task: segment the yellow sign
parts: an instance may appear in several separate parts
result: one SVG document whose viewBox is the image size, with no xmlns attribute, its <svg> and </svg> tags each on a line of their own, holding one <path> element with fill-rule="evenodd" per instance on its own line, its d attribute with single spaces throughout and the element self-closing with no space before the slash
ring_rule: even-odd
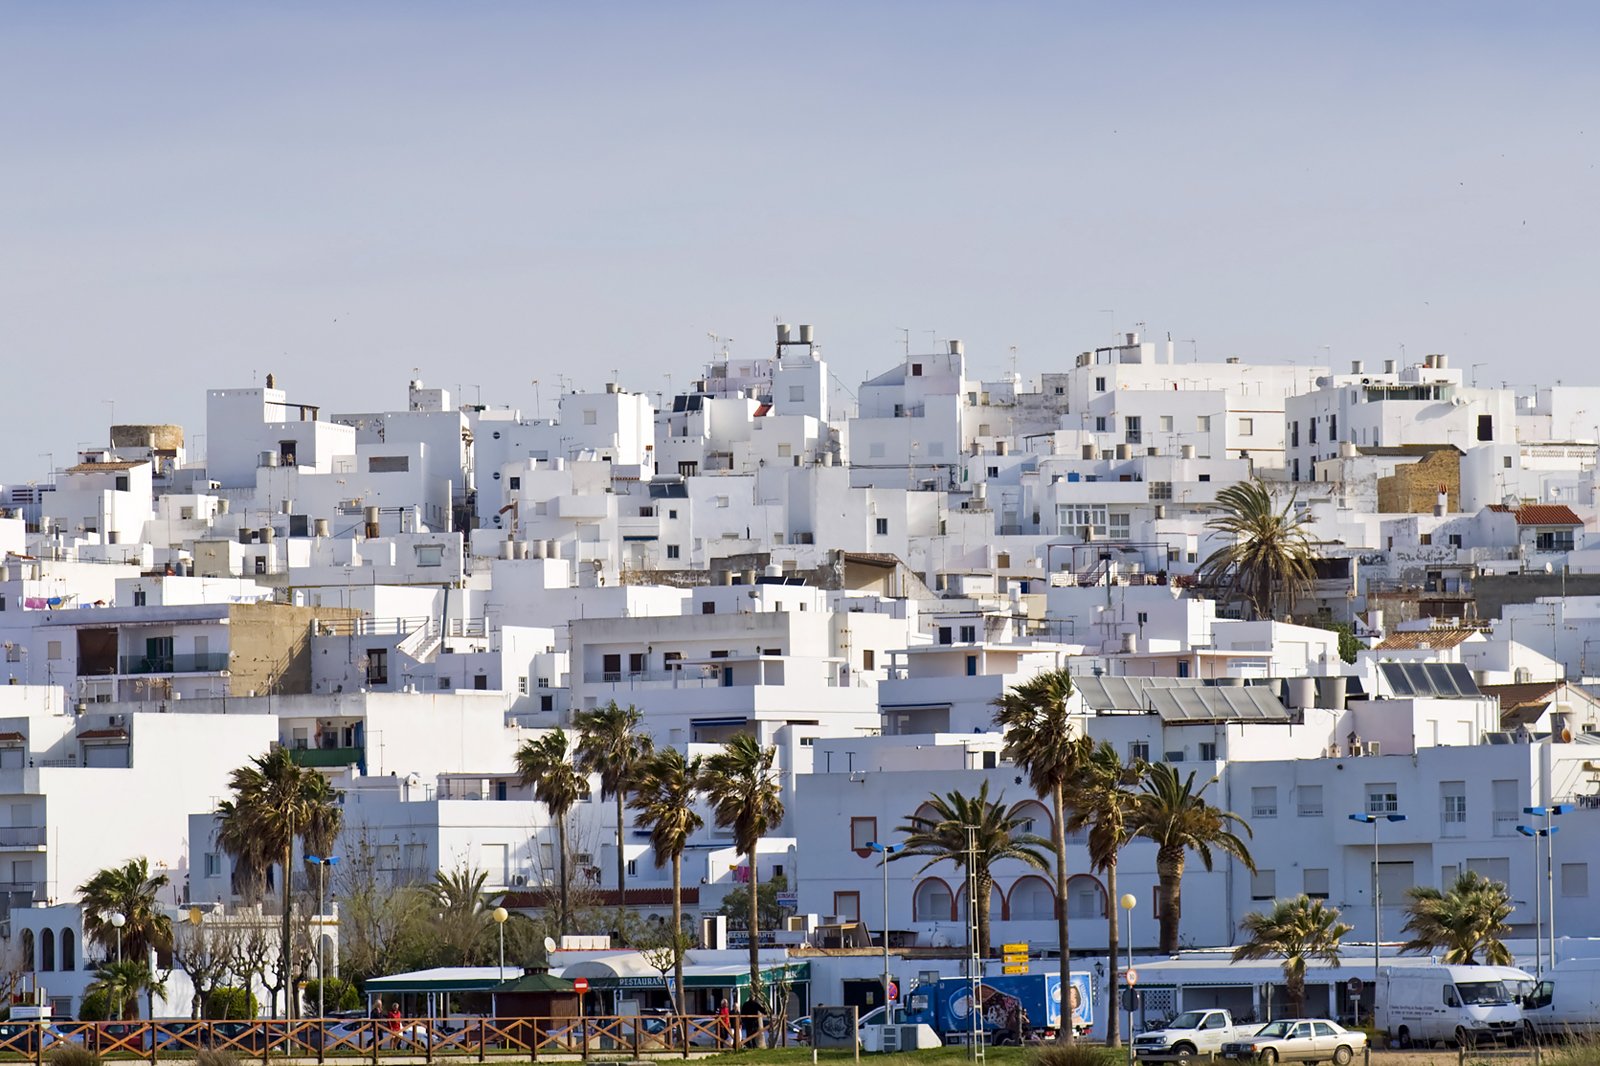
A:
<svg viewBox="0 0 1600 1066">
<path fill-rule="evenodd" d="M 1004 954 L 1027 954 L 1029 950 L 1029 945 L 1026 941 L 1019 943 L 1010 943 L 1004 944 L 1002 950 Z"/>
<path fill-rule="evenodd" d="M 1008 975 L 1015 974 L 1027 974 L 1031 971 L 1029 965 L 1008 963 L 1002 966 L 1003 973 Z"/>
</svg>

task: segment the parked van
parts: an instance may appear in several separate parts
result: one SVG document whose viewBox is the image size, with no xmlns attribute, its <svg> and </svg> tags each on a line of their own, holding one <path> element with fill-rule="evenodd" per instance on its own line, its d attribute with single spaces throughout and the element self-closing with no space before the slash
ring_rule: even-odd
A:
<svg viewBox="0 0 1600 1066">
<path fill-rule="evenodd" d="M 1376 1025 L 1400 1048 L 1446 1040 L 1466 1048 L 1489 1042 L 1517 1043 L 1523 1038 L 1522 1012 L 1505 980 L 1532 980 L 1524 971 L 1501 967 L 1430 965 L 1380 968 L 1376 1000 Z"/>
<path fill-rule="evenodd" d="M 1560 961 L 1537 985 L 1523 1005 L 1524 1025 L 1529 1034 L 1541 1037 L 1558 1037 L 1594 1032 L 1600 1025 L 1600 958 L 1574 958 Z"/>
</svg>

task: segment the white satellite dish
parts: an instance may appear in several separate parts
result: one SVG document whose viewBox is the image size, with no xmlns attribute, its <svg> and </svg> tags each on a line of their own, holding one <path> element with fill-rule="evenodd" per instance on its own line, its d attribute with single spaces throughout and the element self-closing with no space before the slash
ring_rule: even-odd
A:
<svg viewBox="0 0 1600 1066">
<path fill-rule="evenodd" d="M 557 943 L 552 937 L 546 936 L 543 941 L 544 947 L 547 953 L 554 953 L 557 949 Z"/>
</svg>

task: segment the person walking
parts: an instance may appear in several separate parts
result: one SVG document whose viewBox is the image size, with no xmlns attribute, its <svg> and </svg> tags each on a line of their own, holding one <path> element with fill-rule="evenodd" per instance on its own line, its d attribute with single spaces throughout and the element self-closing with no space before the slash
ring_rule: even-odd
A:
<svg viewBox="0 0 1600 1066">
<path fill-rule="evenodd" d="M 719 1047 L 725 1042 L 731 1043 L 732 1030 L 731 1013 L 729 1001 L 726 997 L 722 997 L 718 1011 L 719 1027 Z"/>
</svg>

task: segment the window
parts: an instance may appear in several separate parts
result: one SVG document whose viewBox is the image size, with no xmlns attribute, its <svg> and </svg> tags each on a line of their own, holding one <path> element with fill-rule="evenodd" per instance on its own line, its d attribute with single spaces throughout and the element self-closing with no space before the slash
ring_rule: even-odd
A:
<svg viewBox="0 0 1600 1066">
<path fill-rule="evenodd" d="M 1251 805 L 1252 817 L 1257 819 L 1272 818 L 1277 817 L 1277 789 L 1273 786 L 1259 786 L 1251 788 Z"/>
<path fill-rule="evenodd" d="M 554 711 L 554 696 L 549 694 L 540 696 L 540 711 Z"/>
<path fill-rule="evenodd" d="M 869 672 L 875 668 L 875 649 L 863 649 L 862 654 L 862 669 Z"/>
<path fill-rule="evenodd" d="M 860 893 L 855 891 L 848 892 L 834 892 L 833 897 L 833 913 L 840 921 L 854 922 L 860 920 Z"/>
<path fill-rule="evenodd" d="M 887 535 L 889 530 L 888 528 L 889 524 L 887 518 L 879 518 L 875 520 L 875 530 L 877 535 Z"/>
<path fill-rule="evenodd" d="M 409 456 L 368 456 L 368 468 L 370 473 L 409 472 Z"/>
<path fill-rule="evenodd" d="M 1148 741 L 1140 740 L 1136 740 L 1129 743 L 1129 758 L 1130 762 L 1148 761 L 1150 751 Z"/>
<path fill-rule="evenodd" d="M 137 607 L 147 606 L 147 592 L 143 589 L 135 589 L 133 595 L 133 605 Z"/>
<path fill-rule="evenodd" d="M 1200 432 L 1210 432 L 1211 426 L 1211 420 L 1210 416 L 1197 416 L 1196 423 L 1196 429 Z"/>
<path fill-rule="evenodd" d="M 727 509 L 730 505 L 730 498 L 727 496 L 717 496 L 715 499 L 715 506 L 720 509 Z"/>
<path fill-rule="evenodd" d="M 911 370 L 912 376 L 923 376 L 923 366 L 919 363 L 913 363 L 911 366 Z"/>
<path fill-rule="evenodd" d="M 1151 481 L 1149 485 L 1149 494 L 1148 498 L 1152 501 L 1170 501 L 1173 497 L 1172 483 L 1168 481 Z"/>
<path fill-rule="evenodd" d="M 204 856 L 204 878 L 217 878 L 221 876 L 222 871 L 221 854 L 217 852 L 207 852 Z"/>
<path fill-rule="evenodd" d="M 1539 552 L 1568 552 L 1574 550 L 1574 539 L 1572 531 L 1568 530 L 1539 530 L 1536 535 L 1536 547 Z"/>
<path fill-rule="evenodd" d="M 861 851 L 868 850 L 870 844 L 878 840 L 877 827 L 877 819 L 873 817 L 851 817 L 850 822 L 850 847 L 854 850 Z"/>
<path fill-rule="evenodd" d="M 1474 872 L 1490 880 L 1505 884 L 1509 881 L 1510 871 L 1510 859 L 1505 857 L 1486 857 L 1484 858 L 1468 858 L 1462 864 L 1464 870 Z"/>
<path fill-rule="evenodd" d="M 1106 391 L 1107 385 L 1107 379 L 1104 377 L 1095 377 L 1095 391 L 1100 392 Z"/>
<path fill-rule="evenodd" d="M 1068 917 L 1083 919 L 1103 919 L 1106 915 L 1106 896 L 1103 888 L 1094 877 L 1079 876 L 1068 879 Z M 1052 906 L 1042 917 L 1054 918 L 1054 907 Z M 1038 881 L 1043 884 L 1042 879 L 1030 877 L 1029 881 Z"/>
<path fill-rule="evenodd" d="M 52 660 L 59 660 L 62 656 L 62 645 L 60 640 L 52 640 L 47 642 L 47 659 Z"/>
<path fill-rule="evenodd" d="M 1271 900 L 1276 899 L 1275 876 L 1275 871 L 1270 869 L 1260 869 L 1252 874 L 1250 887 L 1252 901 Z"/>
<path fill-rule="evenodd" d="M 959 627 L 959 640 L 963 643 L 972 643 L 976 641 L 976 626 L 972 625 L 963 625 Z"/>
<path fill-rule="evenodd" d="M 367 653 L 366 680 L 368 685 L 384 685 L 388 684 L 387 667 L 387 648 L 368 648 Z"/>
<path fill-rule="evenodd" d="M 1322 817 L 1324 813 L 1322 785 L 1301 785 L 1296 788 L 1297 804 L 1297 816 L 1302 817 Z"/>
<path fill-rule="evenodd" d="M 507 479 L 509 489 L 514 491 L 519 490 L 521 486 L 520 484 L 521 480 L 520 476 L 512 476 Z"/>
<path fill-rule="evenodd" d="M 986 469 L 986 476 L 989 478 L 999 478 L 999 466 L 988 466 Z"/>
<path fill-rule="evenodd" d="M 1492 780 L 1493 827 L 1492 831 L 1495 836 L 1516 836 L 1516 825 L 1521 819 L 1521 809 L 1524 804 L 1519 794 L 1517 781 L 1513 779 Z"/>
<path fill-rule="evenodd" d="M 1253 418 L 1247 417 L 1241 417 L 1239 420 L 1239 432 L 1240 436 L 1253 436 Z"/>
<path fill-rule="evenodd" d="M 1109 536 L 1114 539 L 1128 539 L 1131 535 L 1131 522 L 1129 513 L 1109 512 L 1107 528 Z"/>
<path fill-rule="evenodd" d="M 1169 415 L 1167 416 L 1160 416 L 1159 423 L 1160 430 L 1165 433 L 1172 433 L 1174 426 L 1173 417 Z"/>
<path fill-rule="evenodd" d="M 1289 426 L 1290 432 L 1290 447 L 1299 447 L 1299 423 L 1297 420 L 1291 422 Z"/>
<path fill-rule="evenodd" d="M 527 695 L 529 690 L 528 687 L 528 677 L 525 675 L 520 675 L 517 680 L 517 690 L 519 695 Z"/>
<path fill-rule="evenodd" d="M 442 567 L 443 563 L 444 545 L 417 545 L 414 547 L 416 564 L 420 568 Z"/>
<path fill-rule="evenodd" d="M 805 387 L 802 385 L 790 385 L 788 389 L 789 401 L 793 403 L 801 403 L 805 401 Z"/>
<path fill-rule="evenodd" d="M 1316 899 L 1329 899 L 1328 874 L 1328 868 L 1303 868 L 1303 893 L 1309 897 Z"/>
<path fill-rule="evenodd" d="M 1396 784 L 1392 783 L 1369 783 L 1366 788 L 1366 814 L 1382 814 L 1397 813 L 1399 809 Z"/>
<path fill-rule="evenodd" d="M 1217 744 L 1214 742 L 1199 742 L 1198 747 L 1198 758 L 1202 761 L 1215 761 L 1217 758 Z"/>
<path fill-rule="evenodd" d="M 1125 442 L 1129 444 L 1142 444 L 1142 427 L 1141 418 L 1137 416 L 1128 416 L 1124 418 L 1125 426 Z"/>
<path fill-rule="evenodd" d="M 966 676 L 978 676 L 978 656 L 969 654 L 966 658 Z"/>
<path fill-rule="evenodd" d="M 1581 898 L 1588 896 L 1588 863 L 1562 863 L 1560 871 L 1561 896 Z"/>
<path fill-rule="evenodd" d="M 1464 836 L 1466 831 L 1467 809 L 1465 781 L 1445 781 L 1440 783 L 1441 817 L 1441 835 L 1446 836 Z"/>
<path fill-rule="evenodd" d="M 666 558 L 670 560 L 676 560 L 680 558 L 680 546 L 675 544 L 666 545 Z"/>
<path fill-rule="evenodd" d="M 1492 442 L 1494 438 L 1493 429 L 1493 415 L 1484 414 L 1479 416 L 1477 422 L 1477 440 L 1481 442 Z"/>
<path fill-rule="evenodd" d="M 588 409 L 583 412 L 583 424 L 588 425 L 597 425 L 597 411 L 593 409 Z"/>
<path fill-rule="evenodd" d="M 1095 419 L 1095 432 L 1107 432 L 1109 427 L 1108 418 L 1104 416 L 1097 416 Z"/>
<path fill-rule="evenodd" d="M 714 601 L 707 601 L 702 603 L 701 608 L 701 613 L 707 615 L 716 613 L 716 605 Z"/>
</svg>

